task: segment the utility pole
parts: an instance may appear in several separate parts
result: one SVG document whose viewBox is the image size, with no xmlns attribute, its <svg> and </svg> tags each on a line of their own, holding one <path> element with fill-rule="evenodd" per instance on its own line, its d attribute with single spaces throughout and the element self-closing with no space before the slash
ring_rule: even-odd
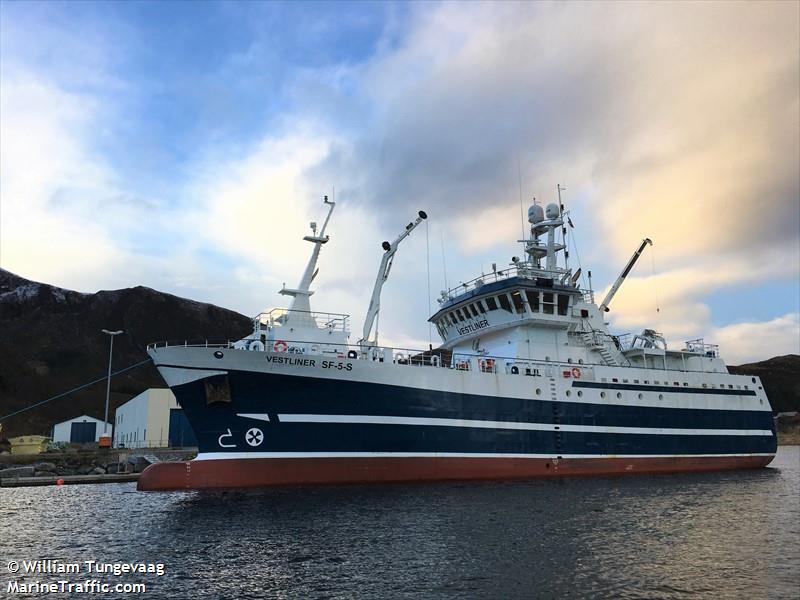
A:
<svg viewBox="0 0 800 600">
<path fill-rule="evenodd" d="M 106 439 L 109 437 L 107 432 L 110 390 L 110 385 L 112 368 L 113 344 L 114 336 L 124 333 L 123 330 L 111 331 L 104 329 L 101 331 L 110 336 L 110 345 L 108 369 L 107 384 L 107 390 L 105 402 L 104 423 L 103 433 L 100 444 L 101 447 L 110 447 L 110 440 Z"/>
</svg>

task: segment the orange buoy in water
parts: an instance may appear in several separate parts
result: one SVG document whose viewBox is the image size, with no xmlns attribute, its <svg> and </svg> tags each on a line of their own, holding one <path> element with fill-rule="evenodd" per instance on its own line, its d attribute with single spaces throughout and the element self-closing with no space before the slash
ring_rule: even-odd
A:
<svg viewBox="0 0 800 600">
<path fill-rule="evenodd" d="M 56 484 L 57 486 L 61 486 L 65 484 L 64 479 L 60 478 L 56 480 Z"/>
</svg>

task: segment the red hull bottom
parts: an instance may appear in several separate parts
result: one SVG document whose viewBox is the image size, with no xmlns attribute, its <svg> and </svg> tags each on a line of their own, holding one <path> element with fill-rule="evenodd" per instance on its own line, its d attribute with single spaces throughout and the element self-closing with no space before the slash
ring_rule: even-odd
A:
<svg viewBox="0 0 800 600">
<path fill-rule="evenodd" d="M 665 473 L 759 468 L 771 463 L 774 455 L 761 456 L 717 456 L 617 458 L 569 458 L 565 459 L 527 458 L 395 457 L 292 458 L 231 459 L 160 463 L 149 466 L 139 477 L 137 489 L 144 491 L 264 487 L 278 485 L 361 483 L 460 480 L 505 480 L 547 477 Z"/>
</svg>

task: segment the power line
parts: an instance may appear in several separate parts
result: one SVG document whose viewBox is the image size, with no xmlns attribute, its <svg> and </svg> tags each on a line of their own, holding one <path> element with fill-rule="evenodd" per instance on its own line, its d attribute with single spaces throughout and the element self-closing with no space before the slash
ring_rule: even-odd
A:
<svg viewBox="0 0 800 600">
<path fill-rule="evenodd" d="M 103 377 L 56 395 L 44 400 L 4 416 L 0 417 L 0 421 L 22 413 L 47 403 L 105 380 L 109 377 L 104 375 Z M 117 371 L 111 374 L 111 376 L 117 375 L 133 369 L 151 361 L 152 359 L 148 358 L 140 362 Z"/>
</svg>

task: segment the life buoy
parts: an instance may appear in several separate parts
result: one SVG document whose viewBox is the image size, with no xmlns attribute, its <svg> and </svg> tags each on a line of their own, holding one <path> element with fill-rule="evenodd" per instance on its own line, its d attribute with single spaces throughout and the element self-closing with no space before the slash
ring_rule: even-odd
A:
<svg viewBox="0 0 800 600">
<path fill-rule="evenodd" d="M 276 352 L 286 352 L 288 348 L 288 345 L 286 341 L 281 340 L 277 340 L 274 344 L 273 349 Z"/>
<path fill-rule="evenodd" d="M 572 373 L 572 377 L 577 379 L 581 377 L 581 372 L 579 368 L 575 367 L 573 367 L 571 373 Z"/>
</svg>

